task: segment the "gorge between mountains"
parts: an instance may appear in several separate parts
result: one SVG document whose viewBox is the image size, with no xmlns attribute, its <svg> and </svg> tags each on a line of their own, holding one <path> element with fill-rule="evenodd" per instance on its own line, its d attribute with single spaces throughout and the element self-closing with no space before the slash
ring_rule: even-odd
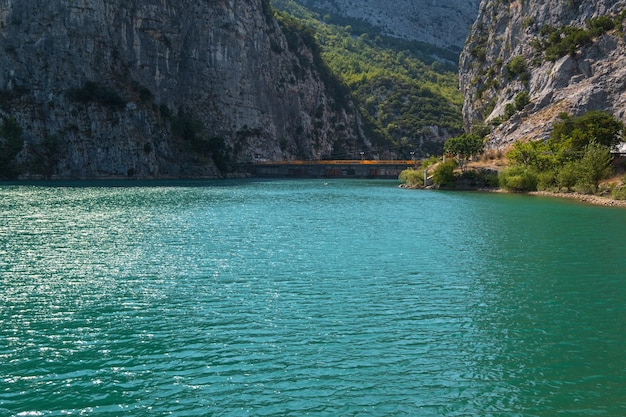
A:
<svg viewBox="0 0 626 417">
<path fill-rule="evenodd" d="M 239 174 L 236 167 L 256 161 L 358 158 L 363 152 L 373 159 L 409 158 L 408 149 L 419 149 L 420 157 L 427 154 L 424 143 L 432 140 L 436 149 L 453 132 L 434 121 L 416 130 L 405 124 L 419 123 L 419 106 L 428 106 L 438 81 L 411 94 L 401 92 L 386 118 L 374 119 L 394 90 L 385 81 L 362 78 L 376 87 L 358 97 L 344 84 L 345 74 L 335 74 L 324 60 L 325 50 L 306 29 L 280 17 L 267 0 L 196 2 L 187 1 L 83 0 L 79 1 L 53 0 L 43 6 L 34 0 L 3 0 L 0 4 L 0 144 L 0 176 L 7 178 L 155 178 L 220 177 Z M 490 126 L 488 147 L 504 148 L 516 140 L 545 138 L 558 114 L 602 110 L 626 121 L 626 83 L 623 27 L 613 27 L 558 57 L 546 57 L 546 28 L 581 27 L 594 18 L 623 15 L 624 0 L 560 1 L 557 5 L 539 0 L 453 3 L 449 2 L 367 2 L 353 8 L 349 1 L 299 1 L 328 22 L 344 22 L 354 38 L 383 45 L 406 41 L 399 48 L 421 45 L 428 50 L 423 55 L 432 68 L 450 64 L 449 56 L 460 53 L 459 78 L 463 104 L 462 120 L 466 131 L 483 125 Z M 508 107 L 520 93 L 528 94 L 528 103 L 521 111 L 510 113 Z M 461 126 L 461 107 L 451 97 L 449 107 Z M 511 71 L 512 62 L 523 60 L 525 69 L 518 73 Z M 366 30 L 377 38 L 368 41 Z M 397 122 L 414 117 L 416 122 Z"/>
</svg>

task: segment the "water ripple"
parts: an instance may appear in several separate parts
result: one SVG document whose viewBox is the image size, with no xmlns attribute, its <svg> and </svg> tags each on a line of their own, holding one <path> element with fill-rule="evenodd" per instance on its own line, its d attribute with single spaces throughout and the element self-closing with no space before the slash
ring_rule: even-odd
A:
<svg viewBox="0 0 626 417">
<path fill-rule="evenodd" d="M 54 187 L 0 186 L 0 394 L 0 414 L 13 416 L 120 415 L 240 416 L 371 415 L 470 416 L 625 415 L 626 321 L 624 273 L 626 255 L 620 247 L 607 248 L 606 241 L 619 241 L 626 231 L 624 212 L 514 196 L 407 192 L 385 182 L 339 182 L 327 185 L 314 181 L 243 182 L 151 187 Z"/>
</svg>

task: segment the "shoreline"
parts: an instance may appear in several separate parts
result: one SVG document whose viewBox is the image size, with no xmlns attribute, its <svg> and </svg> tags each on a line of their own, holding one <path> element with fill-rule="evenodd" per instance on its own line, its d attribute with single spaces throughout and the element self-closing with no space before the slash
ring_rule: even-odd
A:
<svg viewBox="0 0 626 417">
<path fill-rule="evenodd" d="M 572 192 L 561 192 L 539 191 L 522 192 L 518 193 L 510 192 L 498 187 L 499 188 L 441 188 L 442 190 L 457 191 L 472 191 L 492 193 L 500 193 L 517 194 L 533 196 L 556 198 L 575 200 L 582 203 L 591 205 L 600 206 L 611 207 L 626 208 L 626 200 L 616 200 L 608 197 Z M 427 187 L 419 187 L 409 186 L 401 183 L 400 188 L 411 189 L 420 189 L 424 190 L 433 188 Z"/>
<path fill-rule="evenodd" d="M 570 193 L 542 191 L 532 191 L 532 192 L 525 193 L 529 195 L 546 197 L 563 198 L 575 200 L 583 203 L 600 206 L 613 207 L 619 207 L 626 208 L 626 200 L 616 200 L 611 198 L 594 195 L 583 194 L 574 192 Z"/>
</svg>

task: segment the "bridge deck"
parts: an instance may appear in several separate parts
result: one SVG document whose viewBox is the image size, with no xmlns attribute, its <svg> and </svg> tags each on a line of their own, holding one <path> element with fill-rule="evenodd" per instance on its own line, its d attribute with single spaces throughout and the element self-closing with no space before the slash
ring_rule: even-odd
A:
<svg viewBox="0 0 626 417">
<path fill-rule="evenodd" d="M 377 178 L 396 179 L 402 170 L 415 166 L 416 162 L 412 160 L 314 160 L 310 161 L 298 160 L 293 161 L 259 161 L 252 165 L 254 175 L 261 177 L 289 177 L 312 178 Z"/>
<path fill-rule="evenodd" d="M 416 161 L 410 160 L 294 160 L 290 161 L 284 160 L 286 161 L 263 161 L 255 162 L 255 165 L 415 165 Z"/>
</svg>

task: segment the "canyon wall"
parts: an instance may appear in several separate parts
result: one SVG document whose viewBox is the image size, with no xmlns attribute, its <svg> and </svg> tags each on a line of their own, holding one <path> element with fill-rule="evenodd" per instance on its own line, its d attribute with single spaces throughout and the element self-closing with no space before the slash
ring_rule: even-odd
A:
<svg viewBox="0 0 626 417">
<path fill-rule="evenodd" d="M 219 0 L 208 2 L 184 0 L 0 0 L 0 118 L 6 127 L 0 131 L 0 145 L 7 143 L 8 125 L 18 125 L 24 143 L 15 159 L 15 175 L 22 178 L 218 177 L 237 170 L 237 165 L 258 160 L 319 159 L 338 151 L 356 153 L 367 147 L 357 109 L 321 62 L 313 44 L 278 24 L 266 0 Z"/>
<path fill-rule="evenodd" d="M 489 129 L 489 147 L 505 148 L 517 140 L 539 140 L 549 137 L 554 120 L 562 113 L 580 115 L 593 110 L 605 111 L 626 123 L 626 40 L 624 32 L 626 2 L 622 0 L 602 0 L 596 1 L 572 0 L 549 1 L 543 0 L 490 1 L 482 0 L 478 18 L 473 26 L 460 60 L 460 85 L 465 98 L 463 114 L 466 129 Z"/>
</svg>

